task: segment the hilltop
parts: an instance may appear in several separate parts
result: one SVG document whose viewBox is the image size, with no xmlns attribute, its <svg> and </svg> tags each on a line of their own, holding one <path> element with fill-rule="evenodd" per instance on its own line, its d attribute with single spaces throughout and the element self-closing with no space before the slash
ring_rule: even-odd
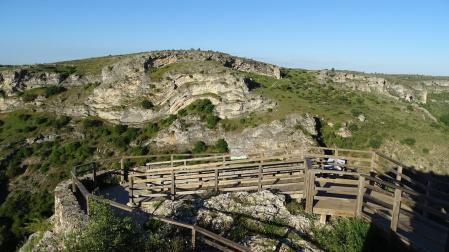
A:
<svg viewBox="0 0 449 252">
<path fill-rule="evenodd" d="M 46 64 L 19 66 L 0 65 L 0 181 L 2 189 L 0 215 L 6 226 L 1 231 L 1 248 L 15 247 L 22 238 L 45 225 L 43 220 L 52 214 L 53 191 L 57 183 L 68 177 L 71 166 L 91 159 L 106 158 L 114 155 L 180 152 L 231 152 L 234 156 L 256 151 L 271 152 L 316 145 L 337 146 L 342 148 L 377 149 L 421 170 L 447 174 L 449 142 L 449 78 L 443 77 L 370 74 L 347 71 L 326 70 L 316 71 L 282 68 L 274 65 L 217 52 L 188 50 L 170 50 L 95 58 Z"/>
</svg>

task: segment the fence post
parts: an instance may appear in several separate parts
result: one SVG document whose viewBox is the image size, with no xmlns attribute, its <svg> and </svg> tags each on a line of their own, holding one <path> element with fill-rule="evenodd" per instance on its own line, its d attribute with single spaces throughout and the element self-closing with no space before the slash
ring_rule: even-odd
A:
<svg viewBox="0 0 449 252">
<path fill-rule="evenodd" d="M 134 183 L 133 179 L 134 181 L 133 177 L 131 177 L 129 187 L 130 191 L 130 195 L 131 201 L 127 204 L 133 207 L 136 205 L 134 199 Z"/>
<path fill-rule="evenodd" d="M 313 204 L 314 188 L 315 174 L 313 171 L 309 170 L 308 186 L 307 190 L 306 201 L 306 209 L 305 209 L 307 213 L 312 213 L 313 209 Z"/>
<path fill-rule="evenodd" d="M 363 209 L 363 202 L 365 190 L 365 177 L 359 175 L 358 188 L 357 200 L 356 207 L 355 217 L 360 217 Z"/>
<path fill-rule="evenodd" d="M 175 173 L 173 165 L 173 155 L 170 156 L 171 166 L 172 170 L 171 171 L 171 199 L 174 200 L 175 200 Z"/>
<path fill-rule="evenodd" d="M 262 168 L 263 162 L 263 157 L 261 154 L 261 158 L 259 163 L 258 178 L 258 191 L 261 191 L 262 190 L 262 186 L 263 172 L 263 166 Z"/>
<path fill-rule="evenodd" d="M 127 178 L 127 176 L 125 174 L 125 167 L 124 160 L 123 156 L 120 160 L 120 169 L 122 172 L 120 179 L 121 181 L 119 182 L 124 183 Z"/>
<path fill-rule="evenodd" d="M 392 212 L 392 219 L 390 225 L 391 230 L 395 232 L 396 232 L 399 220 L 401 204 L 402 190 L 399 188 L 395 188 L 394 197 L 393 207 Z M 400 187 L 401 177 L 403 168 L 401 165 L 397 167 L 397 172 L 395 184 Z"/>
<path fill-rule="evenodd" d="M 192 229 L 192 236 L 191 240 L 192 244 L 192 250 L 195 251 L 196 243 L 196 233 L 195 226 L 193 226 Z"/>
<path fill-rule="evenodd" d="M 94 187 L 96 187 L 97 183 L 97 178 L 96 180 L 97 174 L 96 175 L 97 171 L 96 164 L 94 161 L 92 164 L 93 175 L 93 179 Z"/>
<path fill-rule="evenodd" d="M 87 217 L 89 218 L 90 211 L 89 206 L 89 198 L 90 194 L 85 196 L 87 197 L 85 198 L 86 202 L 86 207 Z"/>
<path fill-rule="evenodd" d="M 392 213 L 392 217 L 390 225 L 391 230 L 395 232 L 397 231 L 397 228 L 399 220 L 401 204 L 402 190 L 398 188 L 396 188 L 394 194 L 394 199 Z"/>
</svg>

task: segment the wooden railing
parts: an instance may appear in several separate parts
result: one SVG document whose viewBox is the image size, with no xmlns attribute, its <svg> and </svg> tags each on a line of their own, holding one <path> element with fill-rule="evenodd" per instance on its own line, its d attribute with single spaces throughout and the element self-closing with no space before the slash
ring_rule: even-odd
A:
<svg viewBox="0 0 449 252">
<path fill-rule="evenodd" d="M 226 155 L 176 160 L 173 158 L 169 161 L 154 162 L 129 169 L 130 200 L 132 204 L 137 204 L 154 197 L 164 197 L 169 196 L 173 198 L 178 195 L 186 195 L 203 193 L 207 190 L 226 192 L 233 191 L 255 191 L 265 189 L 275 189 L 284 188 L 297 185 L 303 178 L 303 158 L 294 155 L 286 154 L 277 156 L 253 155 L 244 159 L 234 161 L 230 155 Z M 297 192 L 301 189 L 296 188 Z"/>
<path fill-rule="evenodd" d="M 98 180 L 99 175 L 98 174 L 97 163 L 105 161 L 117 161 L 121 159 L 115 159 L 101 160 L 73 167 L 71 171 L 72 187 L 72 191 L 79 191 L 85 205 L 88 216 L 89 214 L 89 205 L 92 200 L 97 200 L 105 202 L 111 206 L 125 211 L 131 213 L 139 212 L 146 215 L 150 218 L 154 219 L 182 228 L 191 229 L 191 247 L 195 251 L 197 238 L 206 244 L 222 251 L 250 251 L 248 248 L 198 226 L 181 222 L 168 218 L 151 215 L 147 213 L 141 212 L 137 209 L 111 200 L 105 199 L 91 193 L 86 187 L 79 176 L 80 173 L 86 174 L 90 178 L 94 186 Z M 123 172 L 119 170 L 106 171 L 106 172 L 123 176 Z"/>
<path fill-rule="evenodd" d="M 346 166 L 347 171 L 323 170 L 319 159 L 316 154 L 305 159 L 305 170 L 306 176 L 304 188 L 304 192 L 307 212 L 320 213 L 314 210 L 314 205 L 317 201 L 334 198 L 337 203 L 341 198 L 345 199 L 349 197 L 341 197 L 347 193 L 340 188 L 338 192 L 331 187 L 325 188 L 319 186 L 320 182 L 327 182 L 337 184 L 353 184 L 352 190 L 348 188 L 352 195 L 357 195 L 351 199 L 355 202 L 353 206 L 353 216 L 361 216 L 386 230 L 395 234 L 406 244 L 413 242 L 406 234 L 414 233 L 419 236 L 432 242 L 434 246 L 448 249 L 449 242 L 449 236 L 445 239 L 437 239 L 436 235 L 448 234 L 449 218 L 447 211 L 449 207 L 449 194 L 436 187 L 438 185 L 443 188 L 449 188 L 449 183 L 437 179 L 431 174 L 419 174 L 413 169 L 381 153 L 374 153 L 371 169 L 369 173 L 354 172 L 357 168 Z M 421 221 L 430 226 L 433 233 L 426 229 L 422 233 L 418 227 L 410 226 L 410 221 L 415 221 Z M 321 191 L 338 193 L 338 196 L 321 197 L 316 195 Z M 375 216 L 380 216 L 385 223 L 381 223 Z M 323 178 L 323 174 L 332 176 Z M 435 198 L 432 194 L 440 196 Z"/>
<path fill-rule="evenodd" d="M 264 189 L 281 189 L 290 193 L 301 194 L 305 200 L 305 210 L 313 213 L 315 201 L 337 199 L 326 194 L 338 193 L 345 195 L 344 201 L 354 201 L 346 215 L 338 212 L 337 215 L 352 216 L 360 216 L 380 226 L 378 220 L 373 216 L 380 216 L 385 222 L 382 227 L 399 236 L 406 243 L 411 241 L 406 237 L 401 235 L 402 231 L 415 232 L 400 220 L 408 218 L 421 219 L 443 234 L 447 233 L 449 217 L 446 211 L 449 207 L 449 183 L 432 174 L 424 175 L 382 153 L 369 151 L 316 147 L 311 147 L 303 154 L 282 154 L 270 155 L 258 153 L 236 158 L 226 154 L 217 154 L 195 155 L 185 154 L 134 156 L 111 159 L 107 162 L 119 162 L 119 170 L 113 171 L 120 176 L 122 182 L 127 182 L 130 190 L 130 203 L 136 206 L 154 197 L 172 197 L 201 193 L 207 191 L 225 192 L 234 191 L 256 191 Z M 151 217 L 177 226 L 191 229 L 194 243 L 197 232 L 206 238 L 205 243 L 222 249 L 229 248 L 244 252 L 245 248 L 199 227 L 160 217 Z M 71 172 L 74 183 L 85 199 L 97 197 L 90 193 L 77 177 L 84 168 L 78 167 Z M 92 163 L 84 166 L 87 172 L 93 173 L 92 181 L 95 186 L 98 166 Z M 136 207 L 131 207 L 108 200 L 110 205 L 128 211 L 135 211 Z M 326 182 L 347 185 L 347 188 L 334 188 L 321 185 Z M 325 170 L 323 165 L 330 165 L 341 170 Z M 445 247 L 446 239 L 440 240 L 434 243 Z M 422 237 L 432 240 L 431 233 L 423 233 Z"/>
</svg>

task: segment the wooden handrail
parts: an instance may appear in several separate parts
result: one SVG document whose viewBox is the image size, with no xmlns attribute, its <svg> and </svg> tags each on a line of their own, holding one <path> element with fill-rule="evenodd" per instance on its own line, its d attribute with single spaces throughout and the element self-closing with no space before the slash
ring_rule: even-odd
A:
<svg viewBox="0 0 449 252">
<path fill-rule="evenodd" d="M 136 167 L 130 171 L 135 174 L 129 174 L 132 184 L 134 179 L 144 184 L 145 180 L 135 178 L 149 176 L 148 181 L 155 179 L 150 176 L 160 174 L 160 180 L 167 180 L 166 174 L 171 174 L 172 184 L 168 183 L 164 185 L 172 188 L 171 195 L 175 196 L 177 180 L 183 191 L 178 193 L 185 195 L 189 188 L 186 184 L 192 184 L 190 176 L 195 179 L 200 178 L 201 185 L 211 185 L 216 191 L 220 190 L 218 180 L 223 173 L 227 179 L 225 184 L 234 180 L 240 183 L 254 177 L 255 185 L 243 187 L 247 190 L 260 190 L 268 185 L 263 185 L 265 171 L 282 164 L 286 166 L 297 163 L 304 157 L 304 196 L 306 204 L 305 212 L 312 212 L 314 195 L 316 191 L 315 181 L 323 178 L 316 178 L 316 174 L 333 174 L 343 176 L 353 176 L 357 186 L 356 205 L 353 215 L 368 218 L 363 212 L 363 207 L 369 207 L 363 200 L 380 200 L 371 196 L 365 191 L 375 191 L 390 197 L 392 204 L 378 202 L 370 206 L 376 208 L 378 204 L 388 210 L 391 217 L 390 228 L 394 233 L 400 227 L 399 215 L 422 214 L 410 212 L 409 207 L 420 209 L 424 212 L 444 220 L 449 220 L 449 215 L 434 208 L 434 204 L 447 206 L 449 203 L 437 198 L 432 197 L 431 192 L 437 190 L 430 186 L 431 175 L 426 179 L 427 183 L 423 184 L 422 180 L 418 181 L 411 176 L 405 174 L 401 171 L 410 171 L 411 167 L 391 158 L 384 154 L 379 152 L 317 147 L 313 147 L 309 149 L 329 150 L 333 151 L 334 155 L 315 154 L 311 153 L 298 155 L 290 154 L 275 156 L 256 154 L 244 160 L 228 160 L 232 156 L 228 154 L 212 154 L 196 157 L 190 154 L 174 155 L 176 154 L 138 156 L 106 159 L 105 161 L 121 160 L 122 175 L 126 173 L 123 160 L 128 159 L 156 157 L 170 157 L 169 161 L 150 162 L 150 166 Z M 311 157 L 336 158 L 369 163 L 371 175 L 355 172 L 316 169 Z M 217 243 L 218 249 L 222 244 L 239 251 L 248 251 L 242 246 L 231 241 L 227 244 L 217 235 L 199 227 L 177 222 L 171 219 L 167 220 L 161 219 L 162 221 L 187 228 L 192 229 L 192 245 L 196 234 L 200 234 Z M 80 191 L 84 198 L 94 198 L 79 180 L 74 179 L 74 184 Z M 342 155 L 342 152 L 352 152 L 357 153 L 368 154 L 372 155 L 366 158 L 359 155 L 355 157 Z M 243 170 L 240 175 L 225 175 L 233 169 Z M 112 201 L 108 201 L 110 205 L 121 208 L 123 205 Z M 391 172 L 386 181 L 377 175 L 387 176 L 386 172 Z M 77 178 L 77 173 L 75 168 L 72 172 L 72 177 Z M 327 178 L 336 181 L 344 180 L 346 178 Z M 187 155 L 194 158 L 175 159 L 174 157 L 187 157 Z M 395 193 L 382 189 L 385 187 L 393 189 Z M 89 163 L 77 166 L 79 168 L 86 167 Z M 200 172 L 198 176 L 188 175 L 196 172 Z M 198 162 L 201 164 L 191 164 L 187 162 Z M 421 190 L 415 191 L 416 185 Z M 384 172 L 378 169 L 384 167 Z M 443 181 L 437 183 L 449 184 Z M 123 207 L 129 210 L 135 208 Z M 426 213 L 421 217 L 426 219 Z M 101 162 L 100 159 L 92 162 Z M 200 175 L 205 174 L 203 179 Z M 156 167 L 150 169 L 151 165 Z M 87 167 L 87 172 L 91 168 Z M 142 186 L 137 189 L 142 190 Z M 426 193 L 421 193 L 422 189 Z M 401 203 L 405 204 L 401 208 Z"/>
<path fill-rule="evenodd" d="M 247 252 L 251 251 L 249 249 L 241 245 L 198 226 L 185 223 L 168 218 L 155 216 L 148 213 L 142 212 L 147 215 L 151 218 L 159 220 L 165 223 L 192 230 L 192 245 L 195 249 L 196 232 L 200 234 L 211 239 L 212 239 L 211 243 L 218 243 L 218 248 L 222 248 L 227 250 L 231 248 L 237 251 Z M 128 212 L 135 212 L 137 208 L 133 208 L 128 206 L 108 199 L 104 199 L 90 193 L 84 185 L 78 178 L 77 173 L 77 168 L 84 166 L 86 166 L 86 164 L 73 167 L 71 172 L 72 182 L 73 182 L 72 187 L 76 187 L 80 192 L 82 196 L 85 200 L 88 213 L 89 215 L 89 199 L 98 200 L 105 202 L 109 205 L 113 207 L 121 209 Z M 96 166 L 92 166 L 91 170 L 93 171 L 94 181 L 95 177 Z M 226 245 L 224 247 L 220 245 L 220 244 Z M 91 162 L 87 164 L 91 164 Z"/>
</svg>

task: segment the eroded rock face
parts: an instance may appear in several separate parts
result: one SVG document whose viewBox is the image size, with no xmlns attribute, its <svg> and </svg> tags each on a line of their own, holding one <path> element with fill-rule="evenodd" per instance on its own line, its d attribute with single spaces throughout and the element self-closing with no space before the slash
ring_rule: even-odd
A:
<svg viewBox="0 0 449 252">
<path fill-rule="evenodd" d="M 144 206 L 144 211 L 158 215 L 167 217 L 168 216 L 187 221 L 206 228 L 220 234 L 225 235 L 231 231 L 235 225 L 245 225 L 245 223 L 238 223 L 239 219 L 234 216 L 244 216 L 245 221 L 254 227 L 260 226 L 262 229 L 264 224 L 275 223 L 283 223 L 282 225 L 272 226 L 280 233 L 287 233 L 290 228 L 297 231 L 294 233 L 305 234 L 309 233 L 312 225 L 311 220 L 301 215 L 293 215 L 287 210 L 284 196 L 275 194 L 269 191 L 265 190 L 258 192 L 251 193 L 245 192 L 239 192 L 222 194 L 203 200 L 189 200 L 185 199 L 176 201 L 168 200 L 161 202 L 146 202 Z M 246 237 L 239 242 L 247 246 L 253 251 L 276 251 L 277 246 L 282 249 L 278 251 L 291 251 L 292 248 L 296 251 L 320 251 L 314 245 L 307 241 L 300 235 L 279 239 L 262 235 Z"/>
<path fill-rule="evenodd" d="M 28 251 L 28 249 L 33 240 L 37 240 L 34 246 L 32 246 L 31 251 L 62 251 L 63 247 L 63 239 L 73 232 L 79 230 L 87 224 L 88 218 L 84 211 L 81 208 L 77 199 L 70 189 L 71 181 L 67 180 L 60 183 L 56 186 L 54 194 L 55 196 L 55 210 L 54 215 L 49 219 L 53 225 L 53 228 L 48 231 L 35 233 L 29 237 L 27 243 L 18 251 Z"/>
<path fill-rule="evenodd" d="M 275 107 L 275 103 L 260 96 L 250 93 L 246 83 L 240 72 L 250 72 L 280 78 L 280 69 L 276 66 L 256 61 L 232 56 L 222 53 L 207 51 L 184 51 L 163 51 L 144 53 L 122 57 L 112 64 L 103 67 L 101 75 L 89 74 L 81 76 L 74 74 L 60 73 L 49 70 L 37 70 L 32 67 L 25 67 L 0 72 L 0 87 L 4 92 L 6 96 L 14 96 L 17 92 L 29 89 L 51 85 L 74 86 L 92 83 L 101 83 L 94 90 L 92 95 L 84 101 L 85 107 L 81 112 L 80 107 L 72 108 L 53 108 L 54 112 L 70 115 L 95 116 L 117 123 L 136 125 L 170 114 L 174 114 L 181 109 L 197 99 L 206 98 L 211 100 L 216 106 L 216 113 L 223 118 L 233 118 L 249 112 L 255 112 Z M 176 73 L 169 72 L 160 79 L 151 79 L 149 73 L 155 69 L 164 67 L 174 63 L 188 63 L 191 62 L 209 62 L 213 66 L 206 69 L 195 68 L 189 72 Z M 16 107 L 4 101 L 0 103 L 0 111 L 6 111 L 24 105 L 18 103 Z M 141 100 L 150 100 L 157 106 L 153 109 L 145 109 L 140 106 Z"/>
<path fill-rule="evenodd" d="M 263 152 L 265 153 L 290 152 L 300 154 L 308 146 L 315 146 L 316 143 L 312 136 L 317 134 L 315 127 L 315 121 L 313 117 L 307 114 L 303 116 L 298 114 L 292 114 L 281 120 L 276 120 L 269 123 L 259 125 L 253 128 L 247 128 L 240 132 L 227 132 L 220 128 L 214 130 L 206 128 L 198 117 L 187 117 L 183 119 L 178 119 L 169 127 L 160 131 L 151 141 L 145 144 L 153 144 L 159 147 L 172 146 L 176 146 L 180 149 L 190 148 L 198 141 L 203 141 L 209 145 L 213 145 L 217 140 L 221 138 L 225 139 L 232 155 L 238 156 L 253 153 Z"/>
<path fill-rule="evenodd" d="M 98 116 L 117 123 L 138 124 L 168 115 L 176 113 L 198 99 L 209 99 L 215 106 L 216 113 L 222 118 L 233 118 L 249 112 L 263 111 L 274 107 L 276 103 L 258 95 L 250 93 L 244 78 L 223 67 L 216 69 L 210 69 L 206 72 L 202 73 L 193 72 L 189 73 L 167 73 L 166 78 L 162 80 L 153 81 L 146 75 L 143 61 L 138 64 L 134 61 L 129 60 L 130 63 L 122 62 L 103 72 L 103 84 L 96 88 L 85 104 Z M 155 109 L 142 109 L 139 102 L 144 99 L 149 100 L 154 104 Z"/>
<path fill-rule="evenodd" d="M 240 133 L 233 133 L 225 134 L 225 139 L 228 143 L 230 149 L 230 153 L 237 156 L 252 153 L 263 152 L 267 153 L 288 152 L 299 154 L 309 146 L 315 146 L 316 144 L 311 135 L 316 135 L 314 119 L 309 115 L 302 116 L 297 114 L 293 114 L 282 120 L 276 120 L 267 124 L 262 124 L 254 128 L 246 128 Z"/>
<path fill-rule="evenodd" d="M 427 84 L 419 83 L 412 87 L 394 83 L 392 83 L 383 78 L 352 73 L 323 70 L 319 72 L 317 77 L 320 82 L 325 83 L 329 80 L 333 82 L 358 91 L 369 92 L 373 92 L 403 99 L 410 102 L 427 103 L 427 89 L 440 89 L 449 90 L 448 86 L 443 80 L 441 83 L 433 81 Z"/>
</svg>

